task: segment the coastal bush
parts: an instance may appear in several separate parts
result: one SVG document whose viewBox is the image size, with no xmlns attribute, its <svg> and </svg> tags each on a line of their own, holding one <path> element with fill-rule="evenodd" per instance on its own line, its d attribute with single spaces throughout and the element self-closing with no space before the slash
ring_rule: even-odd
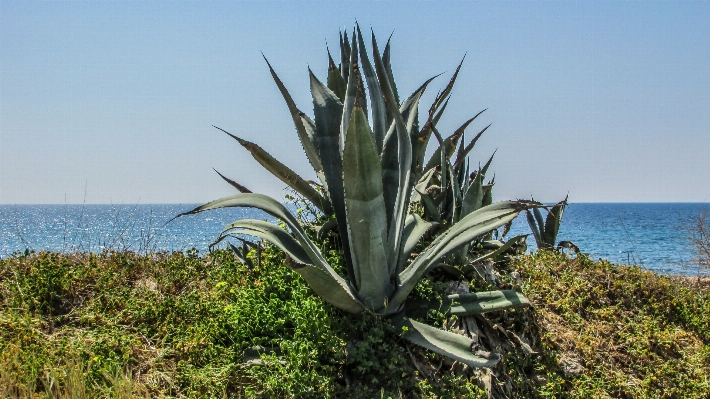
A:
<svg viewBox="0 0 710 399">
<path fill-rule="evenodd" d="M 284 258 L 281 252 L 268 247 L 262 252 L 262 262 L 250 270 L 235 259 L 231 252 L 220 250 L 200 258 L 195 252 L 140 256 L 130 253 L 115 253 L 65 255 L 46 252 L 1 260 L 0 287 L 2 310 L 0 321 L 0 385 L 7 389 L 1 394 L 10 397 L 33 397 L 34 393 L 44 394 L 49 384 L 56 387 L 82 386 L 88 397 L 111 396 L 130 383 L 132 395 L 146 396 L 232 397 L 337 396 L 349 387 L 348 394 L 370 397 L 382 393 L 396 397 L 415 392 L 442 393 L 447 386 L 420 386 L 422 381 L 405 359 L 406 349 L 399 340 L 383 339 L 393 333 L 394 325 L 374 316 L 352 317 L 321 301 L 303 282 L 299 274 L 283 266 Z M 49 312 L 32 304 L 39 303 L 48 295 L 47 289 L 37 289 L 33 284 L 57 273 L 61 269 L 62 284 L 54 284 L 49 295 L 68 306 L 62 313 Z M 477 391 L 476 386 L 450 375 L 446 380 L 459 386 L 453 392 Z M 253 348 L 264 348 L 256 358 L 248 358 Z"/>
<path fill-rule="evenodd" d="M 594 262 L 582 254 L 571 260 L 564 255 L 541 250 L 535 256 L 517 259 L 514 266 L 521 269 L 524 277 L 522 289 L 528 295 L 535 310 L 535 323 L 539 331 L 539 355 L 536 366 L 539 397 L 561 397 L 586 398 L 604 397 L 633 398 L 661 397 L 684 398 L 706 398 L 710 388 L 710 292 L 691 284 L 689 279 L 657 275 L 640 267 L 618 266 L 605 261 Z"/>
<path fill-rule="evenodd" d="M 534 308 L 501 312 L 489 318 L 491 325 L 521 338 L 505 350 L 505 358 L 489 374 L 461 375 L 453 365 L 392 337 L 393 324 L 372 315 L 354 316 L 344 313 L 316 297 L 296 272 L 284 267 L 282 252 L 266 247 L 258 264 L 254 250 L 249 255 L 255 266 L 249 270 L 228 251 L 220 250 L 200 256 L 195 252 L 140 256 L 130 253 L 78 254 L 39 253 L 0 260 L 0 398 L 71 397 L 68 392 L 85 392 L 87 397 L 393 397 L 487 397 L 479 385 L 490 380 L 496 385 L 510 387 L 509 397 L 532 398 L 660 397 L 705 398 L 710 388 L 710 293 L 690 280 L 657 275 L 634 267 L 622 267 L 580 256 L 574 259 L 548 251 L 521 257 L 508 266 L 498 284 L 473 281 L 474 289 L 511 288 L 518 283 L 508 276 L 515 270 L 521 275 L 520 288 L 530 299 Z M 440 294 L 441 284 L 425 278 L 414 293 L 416 298 L 426 298 Z M 46 275 L 57 275 L 55 268 L 62 270 L 61 284 L 52 284 L 50 290 L 33 287 L 34 281 L 47 281 Z M 69 311 L 51 312 L 36 305 L 49 295 Z M 434 314 L 427 322 L 445 329 L 448 318 Z M 255 357 L 250 355 L 256 347 L 265 348 Z M 523 342 L 535 353 L 525 354 Z M 46 394 L 50 384 L 55 394 Z"/>
</svg>

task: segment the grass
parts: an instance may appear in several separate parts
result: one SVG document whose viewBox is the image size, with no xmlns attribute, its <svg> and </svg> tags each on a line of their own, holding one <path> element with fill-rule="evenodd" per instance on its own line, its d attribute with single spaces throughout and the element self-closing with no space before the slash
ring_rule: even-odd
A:
<svg viewBox="0 0 710 399">
<path fill-rule="evenodd" d="M 488 343 L 505 353 L 505 360 L 491 372 L 470 373 L 429 353 L 407 346 L 384 320 L 371 316 L 349 316 L 321 302 L 294 272 L 283 266 L 282 254 L 267 248 L 258 267 L 247 268 L 225 250 L 201 256 L 196 251 L 143 255 L 126 252 L 69 255 L 53 253 L 18 255 L 0 261 L 0 397 L 20 398 L 171 397 L 441 397 L 485 397 L 486 381 L 492 385 L 494 394 L 512 397 L 614 397 L 705 398 L 710 390 L 710 293 L 690 283 L 640 270 L 546 252 L 517 258 L 502 271 L 499 286 L 515 285 L 535 303 L 533 309 L 494 313 L 477 321 L 487 335 Z M 441 288 L 434 282 L 424 280 L 417 295 Z M 522 275 L 520 286 L 507 277 L 514 268 Z M 434 316 L 433 323 L 452 323 Z"/>
</svg>

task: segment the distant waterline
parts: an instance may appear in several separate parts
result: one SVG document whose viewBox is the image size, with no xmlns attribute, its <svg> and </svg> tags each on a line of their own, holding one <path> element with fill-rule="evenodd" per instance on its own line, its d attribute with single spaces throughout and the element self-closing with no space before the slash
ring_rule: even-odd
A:
<svg viewBox="0 0 710 399">
<path fill-rule="evenodd" d="M 272 219 L 261 211 L 245 208 L 222 209 L 184 217 L 165 223 L 177 214 L 194 208 L 197 204 L 140 204 L 136 205 L 0 205 L 0 256 L 5 257 L 15 252 L 27 249 L 65 252 L 86 251 L 100 252 L 106 249 L 142 251 L 183 251 L 193 247 L 204 253 L 226 223 L 242 218 Z M 617 263 L 637 264 L 659 273 L 696 274 L 698 270 L 685 266 L 692 257 L 692 249 L 688 245 L 683 228 L 692 224 L 692 220 L 705 205 L 697 203 L 607 203 L 585 204 L 570 204 L 565 213 L 558 240 L 571 240 L 585 253 Z M 510 235 L 525 234 L 531 232 L 523 216 L 514 221 Z M 534 249 L 534 238 L 528 237 L 529 248 Z"/>
</svg>

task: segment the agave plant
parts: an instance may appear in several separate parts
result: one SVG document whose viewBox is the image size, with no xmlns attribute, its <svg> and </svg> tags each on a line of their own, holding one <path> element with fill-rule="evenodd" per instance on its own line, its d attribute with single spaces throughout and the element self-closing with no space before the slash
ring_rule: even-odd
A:
<svg viewBox="0 0 710 399">
<path fill-rule="evenodd" d="M 567 204 L 567 197 L 549 209 L 547 216 L 543 222 L 542 212 L 537 208 L 530 210 L 526 210 L 527 221 L 533 233 L 538 249 L 552 249 L 554 248 L 562 217 Z M 565 241 L 563 246 L 568 247 L 574 250 L 579 251 L 571 242 Z"/>
<path fill-rule="evenodd" d="M 469 175 L 467 156 L 483 133 L 488 129 L 490 125 L 480 131 L 468 145 L 464 147 L 464 133 L 469 124 L 475 120 L 484 110 L 466 122 L 450 136 L 443 140 L 436 127 L 432 129 L 435 136 L 440 144 L 427 163 L 425 171 L 415 186 L 412 202 L 422 202 L 424 209 L 424 218 L 441 224 L 446 228 L 455 223 L 467 214 L 486 205 L 490 205 L 492 201 L 491 191 L 492 183 L 484 184 L 483 180 L 493 158 L 492 156 L 484 167 L 476 173 Z M 452 164 L 451 159 L 458 145 L 456 162 Z M 475 188 L 471 192 L 468 188 Z"/>
<path fill-rule="evenodd" d="M 232 184 L 242 193 L 205 204 L 179 216 L 225 207 L 250 207 L 260 209 L 281 220 L 286 229 L 269 222 L 250 219 L 238 220 L 226 226 L 215 242 L 237 235 L 250 235 L 268 241 L 286 254 L 286 264 L 301 275 L 315 293 L 337 308 L 350 313 L 370 312 L 391 319 L 407 340 L 473 367 L 493 366 L 499 358 L 472 353 L 472 339 L 412 320 L 407 315 L 407 299 L 419 281 L 429 272 L 441 264 L 441 259 L 478 237 L 509 222 L 521 212 L 537 205 L 526 201 L 507 201 L 489 205 L 468 213 L 438 236 L 410 260 L 415 247 L 433 223 L 409 211 L 413 184 L 421 174 L 426 141 L 434 129 L 438 111 L 450 91 L 454 79 L 436 99 L 429 112 L 429 118 L 420 131 L 417 118 L 419 100 L 430 80 L 426 82 L 412 95 L 400 103 L 389 62 L 389 41 L 381 56 L 373 33 L 372 38 L 373 62 L 369 59 L 362 35 L 357 26 L 350 41 L 346 34 L 341 35 L 341 60 L 339 68 L 330 56 L 327 86 L 309 71 L 314 111 L 314 120 L 300 111 L 270 65 L 271 72 L 288 106 L 304 150 L 320 181 L 320 185 L 313 184 L 300 177 L 256 145 L 230 134 L 252 153 L 255 159 L 334 220 L 341 238 L 346 275 L 342 277 L 326 260 L 300 221 L 279 202 L 267 196 L 250 192 L 242 185 Z M 450 295 L 441 299 L 447 313 L 457 315 L 468 315 L 527 305 L 529 301 L 518 292 L 507 290 L 481 293 Z M 365 81 L 369 95 L 365 95 Z"/>
<path fill-rule="evenodd" d="M 479 139 L 491 125 L 486 126 L 465 147 L 465 130 L 485 109 L 467 121 L 450 136 L 444 140 L 435 127 L 433 132 L 440 144 L 427 163 L 426 170 L 415 186 L 412 201 L 422 203 L 424 220 L 437 223 L 439 229 L 446 229 L 471 213 L 492 203 L 492 189 L 495 178 L 485 182 L 485 177 L 495 155 L 495 152 L 483 166 L 470 174 L 467 157 Z M 501 236 L 494 239 L 491 234 L 480 236 L 476 245 L 465 245 L 453 255 L 453 262 L 459 264 L 467 264 L 466 270 L 473 263 L 500 256 L 514 246 L 522 243 L 528 235 L 517 235 L 506 242 L 502 241 L 510 227 L 509 223 L 505 227 Z M 453 154 L 456 154 L 456 160 L 452 164 Z"/>
</svg>

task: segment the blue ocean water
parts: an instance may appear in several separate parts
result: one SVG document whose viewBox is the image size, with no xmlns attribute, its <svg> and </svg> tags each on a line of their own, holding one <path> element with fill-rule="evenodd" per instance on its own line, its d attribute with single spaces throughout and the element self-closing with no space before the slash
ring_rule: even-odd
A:
<svg viewBox="0 0 710 399">
<path fill-rule="evenodd" d="M 177 214 L 194 208 L 197 204 L 139 204 L 135 205 L 0 205 L 0 256 L 5 257 L 26 249 L 70 252 L 75 251 L 101 251 L 106 249 L 142 251 L 180 251 L 195 247 L 203 253 L 227 223 L 242 218 L 265 219 L 269 216 L 260 211 L 243 208 L 223 209 L 182 217 L 165 224 Z M 683 228 L 692 225 L 693 219 L 706 204 L 695 203 L 572 203 L 565 212 L 558 239 L 572 241 L 585 253 L 617 263 L 638 265 L 660 273 L 696 274 L 697 270 L 687 265 L 693 254 Z M 524 217 L 514 220 L 510 236 L 531 232 Z M 534 239 L 528 237 L 529 248 L 534 249 Z"/>
</svg>

